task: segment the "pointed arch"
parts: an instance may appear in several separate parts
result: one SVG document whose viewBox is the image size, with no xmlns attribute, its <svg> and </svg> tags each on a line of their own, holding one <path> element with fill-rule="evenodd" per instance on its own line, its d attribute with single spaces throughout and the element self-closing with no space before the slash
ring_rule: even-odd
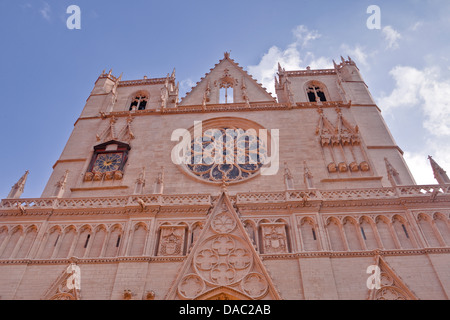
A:
<svg viewBox="0 0 450 320">
<path fill-rule="evenodd" d="M 78 231 L 77 241 L 73 252 L 73 256 L 80 258 L 82 258 L 86 255 L 87 248 L 90 242 L 93 234 L 92 227 L 89 225 L 83 225 Z"/>
<path fill-rule="evenodd" d="M 433 220 L 438 230 L 444 241 L 446 246 L 450 246 L 450 231 L 449 220 L 448 216 L 443 214 L 444 213 L 436 212 L 433 216 Z"/>
<path fill-rule="evenodd" d="M 96 227 L 95 232 L 93 236 L 93 238 L 89 245 L 87 249 L 87 253 L 88 257 L 100 257 L 104 246 L 107 234 L 107 228 L 104 224 L 100 224 L 100 225 Z"/>
<path fill-rule="evenodd" d="M 37 236 L 37 231 L 38 229 L 36 225 L 32 225 L 28 227 L 27 228 L 25 232 L 24 238 L 18 251 L 15 258 L 22 259 L 27 257 L 30 250 Z"/>
<path fill-rule="evenodd" d="M 144 110 L 149 107 L 148 106 L 149 102 L 149 98 L 150 96 L 148 92 L 144 90 L 139 90 L 131 95 L 130 97 L 130 101 L 128 109 L 130 111 L 140 110 Z"/>
<path fill-rule="evenodd" d="M 361 234 L 363 238 L 366 249 L 371 250 L 381 247 L 377 240 L 376 227 L 374 222 L 370 217 L 366 216 L 362 216 L 359 220 L 359 223 Z"/>
<path fill-rule="evenodd" d="M 56 258 L 67 258 L 69 254 L 71 248 L 76 236 L 77 232 L 76 227 L 72 225 L 65 228 L 63 234 L 62 233 L 60 244 L 55 255 Z"/>
<path fill-rule="evenodd" d="M 7 241 L 2 254 L 1 254 L 0 258 L 5 259 L 7 259 L 12 258 L 11 257 L 14 252 L 17 245 L 18 245 L 21 238 L 23 234 L 23 226 L 19 225 L 11 229 L 7 238 L 7 239 L 4 240 Z"/>
<path fill-rule="evenodd" d="M 316 80 L 312 80 L 310 81 L 309 81 L 305 84 L 304 89 L 309 102 L 325 102 L 330 100 L 328 90 L 324 83 L 321 82 Z"/>
<path fill-rule="evenodd" d="M 326 221 L 326 229 L 328 234 L 330 246 L 331 247 L 333 251 L 345 251 L 346 249 L 343 232 L 342 231 L 342 225 L 340 221 L 335 217 L 329 217 Z"/>
<path fill-rule="evenodd" d="M 300 231 L 302 246 L 302 251 L 320 251 L 320 243 L 318 237 L 318 228 L 316 227 L 315 222 L 311 217 L 303 217 L 300 221 Z"/>
<path fill-rule="evenodd" d="M 40 258 L 44 259 L 48 259 L 52 258 L 53 254 L 55 253 L 55 249 L 61 239 L 60 239 L 62 232 L 61 227 L 58 225 L 50 228 L 45 236 L 46 241 L 44 243 L 40 256 Z"/>
<path fill-rule="evenodd" d="M 145 248 L 145 244 L 147 237 L 148 229 L 146 224 L 142 222 L 139 222 L 134 225 L 133 229 L 132 236 L 131 246 L 129 254 L 131 256 L 142 256 L 144 253 Z"/>
<path fill-rule="evenodd" d="M 348 246 L 350 251 L 353 251 L 362 250 L 361 238 L 358 226 L 358 222 L 353 218 L 348 216 L 343 219 L 343 227 L 344 231 L 347 241 Z"/>
<path fill-rule="evenodd" d="M 396 244 L 393 237 L 393 232 L 391 222 L 386 216 L 380 215 L 375 218 L 377 230 L 381 240 L 384 249 L 397 249 L 397 245 Z"/>
<path fill-rule="evenodd" d="M 288 252 L 292 252 L 293 249 L 292 244 L 291 236 L 292 234 L 289 222 L 284 219 L 280 218 L 275 221 L 276 223 L 280 223 L 284 224 L 285 234 L 286 239 L 287 243 L 287 250 Z"/>
<path fill-rule="evenodd" d="M 442 245 L 440 241 L 439 242 L 439 237 L 438 232 L 433 224 L 433 218 L 428 215 L 424 213 L 420 213 L 417 217 L 418 224 L 428 247 L 438 247 Z"/>
<path fill-rule="evenodd" d="M 400 244 L 401 248 L 406 249 L 408 249 L 413 248 L 412 235 L 412 234 L 410 230 L 409 225 L 406 220 L 402 217 L 398 215 L 395 215 L 392 219 L 392 225 Z"/>
<path fill-rule="evenodd" d="M 122 225 L 118 224 L 114 224 L 114 225 L 110 227 L 108 234 L 108 240 L 106 244 L 106 247 L 104 256 L 107 257 L 116 257 L 118 253 L 121 242 L 122 241 L 123 231 Z"/>
<path fill-rule="evenodd" d="M 190 234 L 190 249 L 194 245 L 200 234 L 203 229 L 203 223 L 201 222 L 195 222 L 192 226 Z"/>
<path fill-rule="evenodd" d="M 8 236 L 8 227 L 6 226 L 1 226 L 0 229 L 0 257 L 2 257 L 2 253 L 3 249 L 6 245 L 7 240 Z"/>
</svg>

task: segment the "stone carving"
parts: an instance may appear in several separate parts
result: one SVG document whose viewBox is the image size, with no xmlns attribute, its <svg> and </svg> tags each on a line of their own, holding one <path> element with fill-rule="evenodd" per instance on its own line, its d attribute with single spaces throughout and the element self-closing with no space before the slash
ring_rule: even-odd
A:
<svg viewBox="0 0 450 320">
<path fill-rule="evenodd" d="M 253 261 L 251 252 L 247 249 L 245 244 L 241 239 L 231 235 L 218 235 L 210 238 L 203 242 L 198 252 L 194 258 L 194 266 L 198 274 L 208 283 L 214 285 L 229 285 L 240 281 L 250 271 Z"/>
<path fill-rule="evenodd" d="M 375 299 L 378 300 L 409 300 L 408 298 L 403 295 L 400 291 L 393 287 L 387 287 L 380 289 L 377 293 Z"/>
<path fill-rule="evenodd" d="M 246 294 L 255 299 L 257 299 L 261 297 L 267 292 L 268 286 L 267 282 L 263 276 L 259 273 L 250 273 L 242 280 L 241 285 L 242 289 Z"/>
<path fill-rule="evenodd" d="M 211 226 L 214 231 L 220 234 L 232 232 L 236 226 L 236 224 L 234 220 L 228 213 L 224 211 L 216 216 L 212 222 L 211 221 Z"/>
<path fill-rule="evenodd" d="M 162 256 L 175 256 L 182 255 L 183 253 L 184 238 L 185 228 L 181 226 L 182 227 L 175 227 L 172 226 L 168 227 L 161 227 L 161 234 L 159 250 L 158 254 Z"/>
<path fill-rule="evenodd" d="M 178 291 L 180 295 L 184 298 L 188 299 L 192 299 L 199 295 L 199 294 L 203 292 L 205 285 L 204 281 L 198 276 L 194 274 L 187 274 L 181 281 L 178 287 Z"/>
<path fill-rule="evenodd" d="M 285 225 L 281 223 L 274 224 L 261 224 L 263 236 L 264 253 L 287 253 L 288 251 L 286 235 L 285 229 Z"/>
</svg>

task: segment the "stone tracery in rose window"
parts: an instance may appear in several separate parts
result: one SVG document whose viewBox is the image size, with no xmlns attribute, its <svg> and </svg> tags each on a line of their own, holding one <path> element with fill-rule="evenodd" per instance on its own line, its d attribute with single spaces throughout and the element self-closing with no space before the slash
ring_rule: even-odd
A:
<svg viewBox="0 0 450 320">
<path fill-rule="evenodd" d="M 266 143 L 257 135 L 257 131 L 252 129 L 245 130 L 238 128 L 222 128 L 218 129 L 209 129 L 204 132 L 202 137 L 194 137 L 191 142 L 190 159 L 187 164 L 187 167 L 191 173 L 200 178 L 210 182 L 239 182 L 257 174 L 260 168 L 262 167 L 267 156 L 267 150 Z"/>
</svg>

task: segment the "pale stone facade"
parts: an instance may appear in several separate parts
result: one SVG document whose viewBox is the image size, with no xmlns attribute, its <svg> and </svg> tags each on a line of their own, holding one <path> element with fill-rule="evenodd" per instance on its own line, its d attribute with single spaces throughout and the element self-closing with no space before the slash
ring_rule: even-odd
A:
<svg viewBox="0 0 450 320">
<path fill-rule="evenodd" d="M 280 66 L 275 81 L 276 97 L 271 95 L 227 54 L 180 100 L 174 71 L 163 78 L 126 81 L 104 72 L 99 77 L 40 198 L 20 199 L 28 172 L 23 176 L 0 205 L 0 299 L 200 299 L 448 299 L 450 295 L 450 182 L 445 171 L 429 158 L 438 184 L 429 186 L 417 186 L 354 61 L 344 59 L 332 69 L 288 71 Z M 256 159 L 256 163 L 174 163 L 174 154 L 186 154 L 186 149 L 174 150 L 184 138 L 213 129 L 213 143 L 202 146 L 229 145 L 221 137 L 231 137 L 233 153 Z M 258 137 L 241 135 L 237 130 L 256 130 Z M 222 158 L 222 149 L 212 149 Z M 180 128 L 183 135 L 173 136 Z M 272 162 L 263 164 L 264 156 Z M 193 157 L 196 151 L 193 139 Z"/>
</svg>

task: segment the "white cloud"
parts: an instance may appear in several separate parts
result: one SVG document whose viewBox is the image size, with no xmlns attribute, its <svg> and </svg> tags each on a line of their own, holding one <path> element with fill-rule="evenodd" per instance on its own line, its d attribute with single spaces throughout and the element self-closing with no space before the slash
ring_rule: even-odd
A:
<svg viewBox="0 0 450 320">
<path fill-rule="evenodd" d="M 450 134 L 450 102 L 448 98 L 450 95 L 450 78 L 442 78 L 439 67 L 429 67 L 422 70 L 409 66 L 397 66 L 389 71 L 395 82 L 395 86 L 390 94 L 381 98 L 377 104 L 385 111 L 392 113 L 399 108 L 408 108 L 411 112 L 411 116 L 421 118 L 422 125 L 425 130 L 423 134 L 426 142 L 421 146 L 419 150 L 414 152 L 405 150 L 404 157 L 410 169 L 418 184 L 435 184 L 436 180 L 434 179 L 431 167 L 427 158 L 430 154 L 443 168 L 446 164 L 450 164 L 450 145 L 448 141 Z M 416 128 L 413 130 L 420 130 L 423 128 Z M 415 145 L 414 149 L 418 149 Z"/>
<path fill-rule="evenodd" d="M 391 112 L 393 109 L 401 107 L 416 107 L 420 108 L 425 117 L 423 125 L 430 133 L 436 136 L 450 136 L 450 102 L 448 98 L 450 95 L 450 79 L 440 79 L 440 70 L 438 67 L 428 68 L 421 70 L 408 66 L 398 66 L 389 71 L 395 81 L 396 85 L 389 96 L 382 97 L 379 101 L 378 105 L 384 110 Z"/>
<path fill-rule="evenodd" d="M 196 82 L 189 78 L 180 81 L 180 86 L 179 88 L 180 92 L 180 96 L 184 96 L 184 94 L 190 91 L 191 91 L 192 87 L 196 86 Z"/>
<path fill-rule="evenodd" d="M 287 70 L 295 70 L 304 69 L 307 65 L 314 69 L 318 69 L 331 67 L 330 60 L 323 57 L 316 58 L 312 52 L 304 52 L 305 47 L 313 40 L 318 39 L 321 35 L 315 30 L 310 31 L 305 25 L 299 25 L 292 31 L 294 36 L 294 42 L 288 45 L 286 49 L 283 50 L 276 46 L 272 46 L 268 51 L 261 59 L 258 65 L 248 66 L 249 73 L 257 79 L 270 93 L 275 93 L 274 82 L 274 78 L 278 69 L 278 63 Z"/>
<path fill-rule="evenodd" d="M 353 48 L 352 48 L 346 44 L 342 44 L 341 47 L 342 53 L 351 57 L 357 64 L 357 65 L 361 65 L 368 68 L 369 66 L 367 53 L 364 51 L 365 49 L 359 45 L 357 45 Z"/>
<path fill-rule="evenodd" d="M 311 40 L 314 40 L 321 37 L 317 30 L 315 30 L 309 31 L 307 27 L 303 25 L 298 25 L 293 31 L 294 37 L 296 38 L 296 42 L 302 45 L 302 46 L 306 46 Z"/>
<path fill-rule="evenodd" d="M 401 34 L 390 26 L 387 26 L 382 29 L 382 32 L 387 42 L 387 49 L 397 49 L 399 46 L 398 41 L 401 37 Z"/>
<path fill-rule="evenodd" d="M 42 17 L 48 21 L 50 21 L 50 14 L 51 10 L 50 5 L 46 2 L 44 2 L 44 7 L 39 11 L 42 16 Z"/>
<path fill-rule="evenodd" d="M 417 22 L 409 28 L 413 31 L 416 31 L 424 25 L 425 24 L 421 21 L 419 21 Z"/>
<path fill-rule="evenodd" d="M 425 185 L 428 184 L 436 184 L 437 182 L 434 177 L 432 168 L 428 159 L 428 156 L 432 156 L 435 161 L 448 172 L 450 169 L 448 166 L 450 163 L 450 146 L 446 145 L 446 140 L 442 139 L 429 139 L 420 151 L 416 152 L 411 152 L 405 151 L 404 158 L 417 184 Z"/>
</svg>

